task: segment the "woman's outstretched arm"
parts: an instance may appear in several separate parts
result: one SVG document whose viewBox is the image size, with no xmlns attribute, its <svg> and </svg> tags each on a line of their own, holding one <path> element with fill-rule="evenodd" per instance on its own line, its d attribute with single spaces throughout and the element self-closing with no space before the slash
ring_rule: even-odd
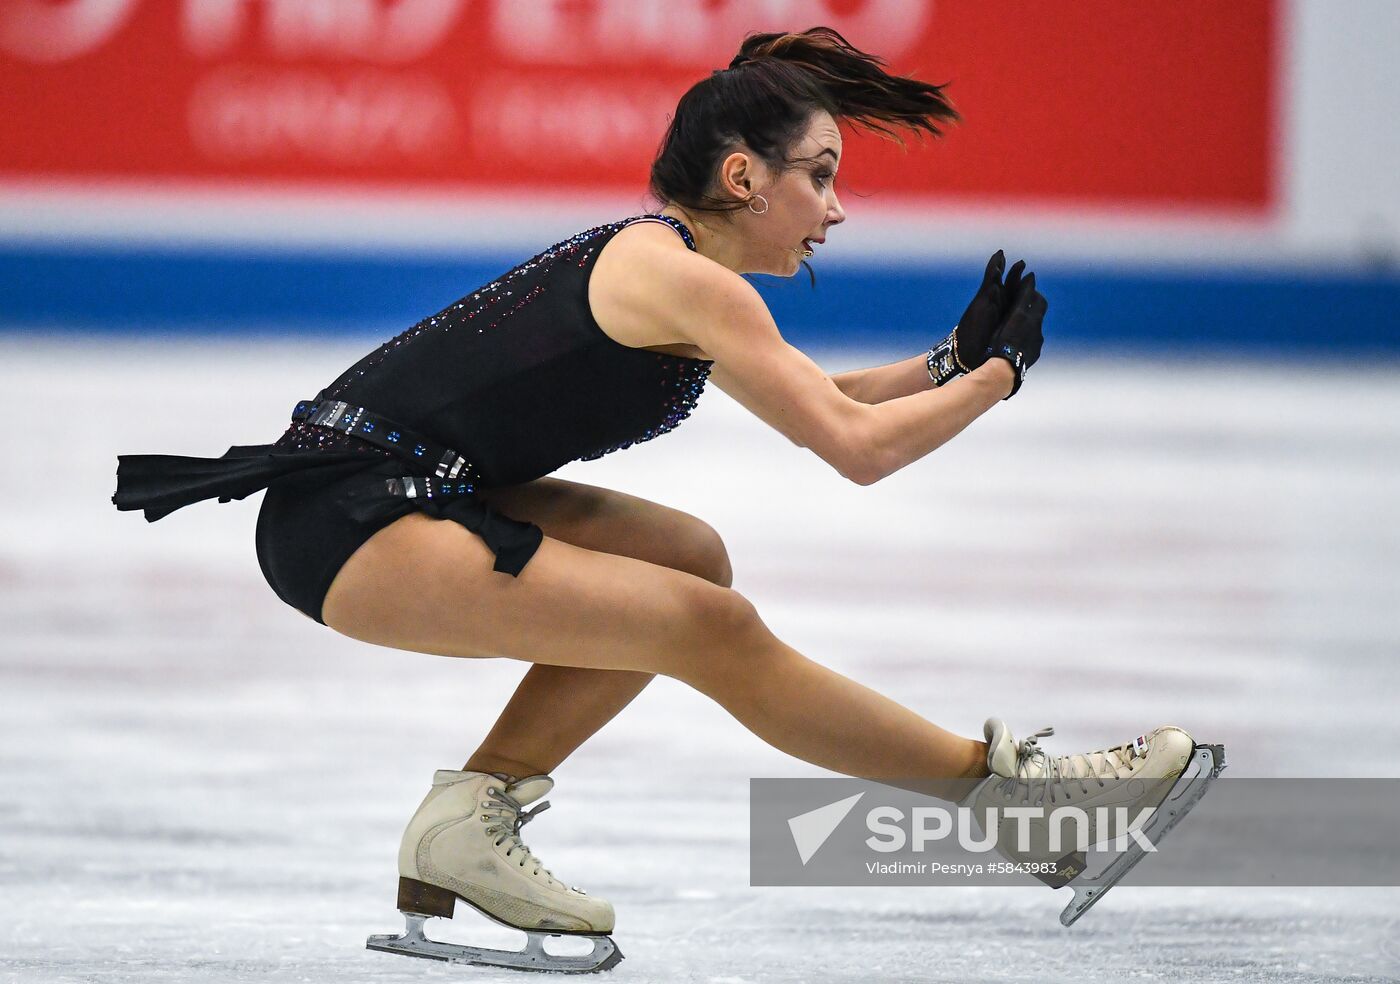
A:
<svg viewBox="0 0 1400 984">
<path fill-rule="evenodd" d="M 687 315 L 674 321 L 675 328 L 715 360 L 711 378 L 716 385 L 798 445 L 809 448 L 848 479 L 862 485 L 872 484 L 926 455 L 947 442 L 1011 392 L 1015 375 L 1009 363 L 997 357 L 973 372 L 941 386 L 869 404 L 850 397 L 806 355 L 785 341 L 758 293 L 740 277 L 697 264 L 691 267 L 704 287 L 685 292 L 688 303 L 676 306 Z M 928 371 L 921 356 L 917 361 L 926 381 Z"/>
<path fill-rule="evenodd" d="M 876 404 L 935 388 L 933 382 L 928 373 L 926 355 L 921 354 L 914 357 L 885 365 L 832 374 L 830 378 L 847 397 L 866 404 Z"/>
<path fill-rule="evenodd" d="M 782 337 L 765 303 L 750 283 L 720 265 L 676 245 L 676 249 L 639 249 L 629 258 L 628 275 L 590 285 L 590 302 L 614 325 L 630 325 L 629 337 L 642 337 L 649 344 L 689 343 L 714 362 L 710 381 L 794 443 L 810 449 L 850 481 L 870 485 L 945 443 L 1010 393 L 1015 378 L 1009 363 L 997 358 L 972 373 L 936 388 L 871 404 L 849 397 L 816 363 Z"/>
</svg>

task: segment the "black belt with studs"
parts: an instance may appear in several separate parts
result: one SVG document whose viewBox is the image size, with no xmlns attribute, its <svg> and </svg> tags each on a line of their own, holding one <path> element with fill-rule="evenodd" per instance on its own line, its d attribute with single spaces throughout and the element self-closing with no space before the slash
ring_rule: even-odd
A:
<svg viewBox="0 0 1400 984">
<path fill-rule="evenodd" d="M 427 469 L 427 473 L 387 479 L 387 491 L 392 495 L 413 498 L 471 494 L 475 491 L 478 479 L 471 464 L 461 455 L 377 413 L 340 401 L 319 398 L 297 402 L 291 419 L 336 430 L 388 451 L 411 463 Z"/>
</svg>

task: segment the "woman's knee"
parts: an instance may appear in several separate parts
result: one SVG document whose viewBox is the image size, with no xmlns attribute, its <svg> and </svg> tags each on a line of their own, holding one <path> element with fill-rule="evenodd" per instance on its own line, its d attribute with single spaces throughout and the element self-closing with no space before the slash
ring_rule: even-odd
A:
<svg viewBox="0 0 1400 984">
<path fill-rule="evenodd" d="M 679 568 L 724 588 L 731 588 L 733 580 L 733 572 L 726 545 L 718 532 L 708 524 L 694 517 L 689 517 L 684 536 L 679 539 L 683 556 L 679 558 Z"/>
<path fill-rule="evenodd" d="M 700 584 L 693 582 L 695 586 L 686 599 L 687 611 L 685 617 L 689 630 L 673 657 L 672 664 L 665 672 L 703 690 L 709 689 L 707 684 L 739 672 L 772 649 L 773 637 L 750 600 L 733 589 L 712 584 Z"/>
</svg>

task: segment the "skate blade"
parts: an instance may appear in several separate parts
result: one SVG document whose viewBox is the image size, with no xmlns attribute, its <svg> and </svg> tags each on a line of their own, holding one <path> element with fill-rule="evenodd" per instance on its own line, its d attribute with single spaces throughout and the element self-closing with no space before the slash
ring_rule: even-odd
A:
<svg viewBox="0 0 1400 984">
<path fill-rule="evenodd" d="M 1224 745 L 1195 745 L 1191 764 L 1197 766 L 1194 774 L 1180 778 L 1143 828 L 1142 833 L 1154 846 L 1158 845 L 1181 819 L 1185 817 L 1204 794 L 1209 786 L 1225 767 Z M 1059 922 L 1069 927 L 1128 873 L 1148 853 L 1139 845 L 1130 839 L 1129 846 L 1098 875 L 1085 875 L 1070 884 L 1074 891 L 1074 898 L 1062 911 Z"/>
<path fill-rule="evenodd" d="M 611 969 L 623 959 L 623 955 L 608 935 L 565 934 L 526 930 L 527 940 L 523 950 L 513 951 L 434 941 L 424 935 L 423 926 L 426 916 L 404 912 L 407 926 L 403 935 L 372 935 L 367 940 L 366 949 L 449 962 L 527 971 L 565 973 L 594 973 Z M 548 953 L 544 948 L 545 938 L 563 935 L 575 936 L 590 940 L 593 946 L 591 953 L 580 955 L 559 955 Z"/>
</svg>

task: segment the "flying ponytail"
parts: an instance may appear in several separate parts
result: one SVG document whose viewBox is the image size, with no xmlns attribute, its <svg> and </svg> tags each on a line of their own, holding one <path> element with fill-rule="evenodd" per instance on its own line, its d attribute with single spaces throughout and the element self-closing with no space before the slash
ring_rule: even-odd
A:
<svg viewBox="0 0 1400 984">
<path fill-rule="evenodd" d="M 747 65 L 762 65 L 762 59 L 775 59 L 798 66 L 810 74 L 830 100 L 833 115 L 902 142 L 895 127 L 927 132 L 935 137 L 943 135 L 937 123 L 961 119 L 939 86 L 908 77 L 889 75 L 881 58 L 856 49 L 832 28 L 815 27 L 801 33 L 748 35 L 730 65 L 730 70 Z"/>
<path fill-rule="evenodd" d="M 802 32 L 755 34 L 746 37 L 727 70 L 715 72 L 693 86 L 682 97 L 651 168 L 650 191 L 660 202 L 672 201 L 692 209 L 719 211 L 742 207 L 743 203 L 717 198 L 710 193 L 721 157 L 739 141 L 780 171 L 792 165 L 791 149 L 803 133 L 812 113 L 819 110 L 903 144 L 900 130 L 941 137 L 940 125 L 961 119 L 942 91 L 946 87 L 887 73 L 883 59 L 855 48 L 832 28 L 818 26 Z"/>
</svg>

